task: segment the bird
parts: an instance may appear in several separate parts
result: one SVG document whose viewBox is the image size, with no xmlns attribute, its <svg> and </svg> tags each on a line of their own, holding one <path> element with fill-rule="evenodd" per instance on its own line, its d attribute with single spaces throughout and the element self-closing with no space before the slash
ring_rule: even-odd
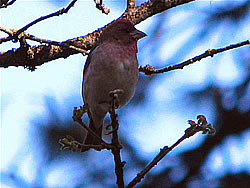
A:
<svg viewBox="0 0 250 188">
<path fill-rule="evenodd" d="M 89 128 L 97 134 L 101 139 L 102 137 L 103 122 L 107 113 L 110 111 L 112 98 L 110 96 L 110 92 L 116 90 L 120 90 L 123 92 L 118 95 L 118 103 L 116 107 L 117 109 L 122 107 L 129 102 L 134 95 L 138 78 L 137 41 L 147 35 L 143 32 L 136 29 L 131 21 L 122 18 L 115 21 L 108 25 L 104 31 L 100 35 L 99 39 L 89 53 L 83 71 L 82 94 L 84 103 L 88 108 Z M 99 145 L 102 141 L 88 132 L 84 142 L 85 145 Z"/>
</svg>

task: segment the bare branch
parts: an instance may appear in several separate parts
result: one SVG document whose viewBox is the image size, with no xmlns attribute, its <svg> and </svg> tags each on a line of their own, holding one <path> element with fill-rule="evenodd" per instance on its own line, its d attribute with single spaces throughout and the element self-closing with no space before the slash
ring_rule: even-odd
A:
<svg viewBox="0 0 250 188">
<path fill-rule="evenodd" d="M 73 0 L 67 7 L 62 9 L 50 14 L 45 16 L 41 16 L 41 17 L 28 24 L 22 28 L 18 30 L 18 31 L 14 34 L 18 36 L 21 33 L 28 29 L 28 28 L 41 21 L 52 17 L 54 16 L 58 16 L 68 12 L 70 8 L 74 6 L 74 5 L 77 0 Z"/>
<path fill-rule="evenodd" d="M 135 25 L 152 16 L 162 12 L 166 10 L 177 6 L 180 5 L 194 1 L 196 0 L 160 0 L 162 1 L 156 0 L 150 0 L 144 3 L 139 6 L 132 9 L 126 10 L 121 17 L 128 19 L 133 23 L 135 24 Z"/>
<path fill-rule="evenodd" d="M 90 144 L 90 145 L 83 144 L 74 139 L 72 136 L 68 135 L 65 137 L 59 140 L 59 142 L 61 146 L 61 150 L 68 149 L 74 152 L 79 151 L 79 150 L 82 152 L 88 151 L 90 149 L 94 149 L 100 151 L 104 149 L 111 150 L 113 150 L 115 146 L 112 145 L 114 144 L 108 144 L 91 129 L 82 121 L 82 116 L 88 111 L 88 107 L 84 105 L 85 106 L 80 106 L 80 108 L 78 110 L 76 106 L 73 111 L 73 117 L 72 115 L 73 120 L 77 122 L 93 136 L 100 140 L 101 141 L 100 145 L 94 145 Z"/>
<path fill-rule="evenodd" d="M 5 28 L 0 26 L 0 31 L 2 31 L 10 36 L 2 38 L 0 38 L 0 44 L 4 42 L 6 42 L 12 40 L 14 31 L 10 29 Z"/>
<path fill-rule="evenodd" d="M 118 94 L 123 92 L 122 90 L 118 89 L 117 90 L 110 92 L 110 96 L 112 97 L 111 106 L 110 116 L 112 121 L 112 138 L 112 145 L 115 147 L 112 149 L 112 153 L 114 157 L 115 165 L 115 171 L 117 179 L 117 184 L 118 188 L 124 188 L 123 169 L 125 162 L 122 162 L 121 159 L 120 153 L 121 147 L 120 143 L 119 145 L 118 131 L 119 126 L 117 118 L 118 115 L 115 112 L 116 101 L 118 97 Z"/>
<path fill-rule="evenodd" d="M 1 26 L 0 27 L 0 31 L 2 31 L 9 35 L 12 35 L 13 33 L 13 31 L 9 29 L 5 28 Z"/>
<path fill-rule="evenodd" d="M 10 41 L 11 39 L 9 36 L 7 37 L 1 38 L 0 40 L 0 44 L 4 42 Z"/>
<path fill-rule="evenodd" d="M 12 40 L 13 38 L 16 42 L 17 41 L 19 40 L 21 36 L 19 35 L 21 34 L 30 27 L 41 21 L 54 16 L 58 16 L 68 12 L 71 7 L 73 7 L 73 6 L 77 0 L 73 0 L 67 7 L 55 12 L 45 16 L 41 16 L 41 17 L 35 20 L 18 30 L 12 30 L 12 31 L 11 35 L 9 32 L 9 37 L 2 39 L 0 39 L 0 43 Z M 6 31 L 7 30 L 3 31 L 6 32 Z M 9 31 L 11 31 L 10 29 Z"/>
<path fill-rule="evenodd" d="M 204 58 L 211 56 L 212 57 L 216 54 L 221 53 L 225 51 L 240 47 L 245 45 L 249 45 L 250 44 L 250 40 L 247 40 L 245 41 L 227 46 L 222 48 L 216 49 L 208 50 L 202 54 L 197 56 L 193 58 L 176 65 L 171 65 L 167 67 L 160 69 L 156 69 L 153 67 L 149 65 L 143 66 L 145 67 L 141 66 L 139 68 L 139 72 L 143 72 L 146 75 L 150 75 L 155 74 L 168 72 L 177 69 L 182 69 L 186 66 L 192 64 L 197 61 L 199 61 Z"/>
<path fill-rule="evenodd" d="M 91 134 L 100 140 L 103 145 L 106 145 L 107 149 L 108 147 L 110 144 L 107 143 L 101 138 L 91 129 L 82 121 L 82 118 L 83 114 L 87 112 L 87 108 L 89 107 L 84 106 L 82 107 L 81 105 L 80 109 L 77 109 L 77 107 L 75 107 L 73 113 L 73 117 L 72 117 L 74 121 L 78 122 L 79 124 Z"/>
<path fill-rule="evenodd" d="M 103 0 L 94 0 L 95 4 L 96 4 L 96 8 L 102 11 L 102 13 L 107 14 L 111 11 L 107 8 L 105 6 L 103 2 Z"/>
<path fill-rule="evenodd" d="M 0 8 L 7 8 L 7 6 L 11 5 L 17 0 L 13 0 L 9 2 L 8 1 L 8 0 L 1 0 L 0 4 Z"/>
<path fill-rule="evenodd" d="M 46 43 L 51 45 L 55 45 L 63 47 L 67 47 L 71 49 L 75 50 L 83 54 L 83 55 L 87 55 L 88 53 L 88 52 L 78 47 L 76 47 L 72 45 L 68 44 L 70 43 L 62 42 L 52 41 L 50 40 L 38 38 L 32 35 L 31 35 L 24 33 L 25 37 L 25 39 L 29 39 L 40 43 Z"/>
<path fill-rule="evenodd" d="M 114 148 L 112 147 L 114 146 L 106 144 L 94 145 L 86 145 L 81 143 L 76 140 L 71 136 L 69 135 L 65 135 L 67 136 L 59 140 L 61 147 L 60 149 L 63 150 L 68 149 L 74 152 L 79 151 L 88 151 L 90 149 L 94 149 L 100 151 L 104 149 L 110 150 Z"/>
<path fill-rule="evenodd" d="M 128 185 L 127 188 L 131 188 L 133 187 L 142 180 L 147 173 L 155 166 L 157 165 L 159 161 L 163 158 L 176 147 L 183 141 L 188 138 L 201 131 L 202 131 L 203 134 L 215 134 L 215 129 L 209 124 L 208 123 L 205 116 L 203 115 L 198 115 L 197 117 L 198 121 L 196 124 L 194 121 L 190 120 L 188 122 L 190 125 L 190 127 L 185 130 L 185 134 L 174 144 L 171 147 L 165 146 L 164 147 L 154 159 L 139 173 L 137 175 Z"/>
<path fill-rule="evenodd" d="M 26 39 L 32 40 L 38 42 L 42 44 L 43 43 L 49 44 L 52 45 L 56 45 L 60 46 L 61 42 L 49 40 L 48 39 L 44 39 L 38 38 L 32 35 L 24 33 Z"/>
<path fill-rule="evenodd" d="M 69 47 L 69 48 L 79 52 L 83 54 L 84 56 L 90 54 L 88 52 L 78 47 L 76 47 L 71 45 L 67 47 Z"/>
<path fill-rule="evenodd" d="M 71 55 L 78 53 L 80 52 L 78 51 L 61 46 L 47 45 L 38 45 L 40 46 L 29 47 L 26 52 L 22 49 L 14 49 L 4 52 L 0 53 L 0 67 L 18 66 L 31 67 L 31 70 L 34 70 L 34 67 L 41 65 L 46 62 L 54 60 L 60 58 L 66 58 Z M 130 10 L 127 10 L 121 17 L 129 19 L 132 23 L 137 24 L 149 17 L 168 9 L 182 4 L 190 2 L 195 0 L 168 0 L 162 1 L 152 0 L 147 2 L 140 5 L 140 6 Z M 90 50 L 94 45 L 99 38 L 99 37 L 102 32 L 107 26 L 99 29 L 87 35 L 68 40 L 63 42 L 86 51 Z"/>
</svg>

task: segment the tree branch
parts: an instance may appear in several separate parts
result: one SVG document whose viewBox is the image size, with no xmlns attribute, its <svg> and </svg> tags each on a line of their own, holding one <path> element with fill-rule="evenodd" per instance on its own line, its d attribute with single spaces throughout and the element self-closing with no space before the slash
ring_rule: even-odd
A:
<svg viewBox="0 0 250 188">
<path fill-rule="evenodd" d="M 51 45 L 40 45 L 38 46 L 28 47 L 24 50 L 19 48 L 0 53 L 0 67 L 19 66 L 27 67 L 33 71 L 37 65 L 38 66 L 50 61 L 60 58 L 66 58 L 71 55 L 78 53 L 80 52 L 75 50 L 67 47 Z M 195 0 L 166 0 L 162 1 L 156 0 L 150 0 L 133 9 L 126 10 L 124 14 L 118 19 L 123 18 L 129 19 L 132 23 L 137 24 L 151 16 L 152 16 L 163 11 L 182 4 L 190 2 Z M 87 51 L 91 49 L 99 38 L 99 37 L 102 32 L 106 27 L 105 25 L 104 27 L 97 30 L 91 33 L 81 37 L 79 37 L 62 42 L 74 47 L 79 48 L 85 51 Z"/>
<path fill-rule="evenodd" d="M 142 180 L 147 173 L 155 166 L 157 165 L 159 161 L 163 158 L 176 147 L 182 142 L 186 139 L 201 131 L 202 131 L 203 134 L 215 134 L 215 129 L 209 124 L 208 123 L 205 116 L 201 115 L 198 115 L 197 117 L 198 121 L 196 124 L 194 121 L 190 120 L 188 122 L 190 125 L 190 127 L 185 130 L 185 134 L 174 144 L 171 147 L 165 146 L 164 147 L 154 159 L 139 173 L 137 175 L 128 185 L 127 188 L 131 188 L 133 187 Z"/>
<path fill-rule="evenodd" d="M 65 138 L 59 139 L 59 143 L 61 146 L 60 150 L 63 150 L 68 149 L 74 152 L 81 151 L 81 152 L 86 151 L 88 151 L 90 149 L 94 149 L 98 151 L 100 151 L 104 149 L 110 150 L 114 147 L 110 144 L 106 144 L 94 145 L 89 145 L 83 144 L 74 139 L 72 136 L 68 135 L 67 134 Z"/>
<path fill-rule="evenodd" d="M 118 95 L 123 92 L 119 89 L 115 90 L 110 92 L 110 96 L 112 97 L 111 106 L 110 116 L 112 121 L 112 143 L 113 146 L 112 153 L 114 157 L 115 165 L 115 171 L 117 179 L 116 183 L 117 183 L 118 188 L 124 188 L 123 169 L 123 168 L 125 164 L 126 163 L 121 161 L 120 151 L 122 147 L 121 146 L 119 142 L 118 133 L 119 124 L 117 118 L 118 115 L 115 112 L 116 100 L 118 99 Z"/>
<path fill-rule="evenodd" d="M 41 16 L 41 17 L 33 21 L 17 31 L 17 32 L 14 33 L 14 35 L 18 36 L 20 34 L 25 31 L 30 27 L 43 20 L 50 18 L 54 16 L 58 16 L 68 12 L 70 8 L 74 6 L 74 5 L 77 0 L 73 0 L 67 7 L 59 10 L 55 12 L 45 16 Z"/>
<path fill-rule="evenodd" d="M 81 105 L 80 109 L 77 109 L 77 107 L 74 108 L 73 115 L 72 117 L 74 121 L 78 122 L 79 124 L 91 134 L 97 138 L 101 141 L 101 145 L 102 143 L 106 148 L 110 148 L 109 147 L 110 144 L 107 143 L 101 138 L 91 129 L 84 123 L 83 124 L 82 117 L 88 110 L 88 107 L 87 106 L 83 106 L 83 108 Z"/>
<path fill-rule="evenodd" d="M 12 35 L 13 33 L 13 31 L 9 29 L 5 28 L 1 26 L 0 27 L 0 31 L 2 31 L 9 35 Z"/>
<path fill-rule="evenodd" d="M 27 30 L 30 27 L 41 21 L 49 18 L 54 16 L 58 16 L 68 12 L 71 7 L 73 7 L 73 6 L 77 0 L 73 0 L 67 7 L 55 12 L 45 16 L 41 16 L 41 17 L 33 21 L 20 29 L 16 31 L 17 30 L 12 30 L 12 33 L 8 33 L 9 35 L 9 37 L 3 41 L 0 40 L 1 44 L 3 42 L 9 41 L 13 39 L 16 41 L 18 41 L 20 38 L 20 34 Z M 9 31 L 11 31 L 10 29 Z"/>
<path fill-rule="evenodd" d="M 171 65 L 161 69 L 156 69 L 153 67 L 149 65 L 143 66 L 145 67 L 141 66 L 139 68 L 139 72 L 143 72 L 146 75 L 150 75 L 155 74 L 168 72 L 177 69 L 182 69 L 186 66 L 192 64 L 197 61 L 199 61 L 204 58 L 211 56 L 212 57 L 216 54 L 221 53 L 225 51 L 240 47 L 245 45 L 249 45 L 250 44 L 250 40 L 247 40 L 245 41 L 227 46 L 222 48 L 209 50 L 205 51 L 204 53 L 193 58 L 176 65 Z"/>
<path fill-rule="evenodd" d="M 95 145 L 91 144 L 87 145 L 83 143 L 83 144 L 73 138 L 72 136 L 68 135 L 65 137 L 59 140 L 61 147 L 60 149 L 63 150 L 68 149 L 74 152 L 78 151 L 79 149 L 81 152 L 85 152 L 89 150 L 90 149 L 94 149 L 98 151 L 100 151 L 104 149 L 111 150 L 115 149 L 116 146 L 113 144 L 108 144 L 91 129 L 82 121 L 82 116 L 88 111 L 88 107 L 84 105 L 85 106 L 80 106 L 80 108 L 78 110 L 76 106 L 73 111 L 73 115 L 72 117 L 74 121 L 78 123 L 93 136 L 100 140 L 100 145 Z"/>
<path fill-rule="evenodd" d="M 40 43 L 46 43 L 51 45 L 55 45 L 63 47 L 67 47 L 68 48 L 73 49 L 81 53 L 83 53 L 83 55 L 87 55 L 88 53 L 88 52 L 84 50 L 69 44 L 70 43 L 62 42 L 52 41 L 50 40 L 38 38 L 32 35 L 31 35 L 24 33 L 25 39 L 29 39 Z"/>
<path fill-rule="evenodd" d="M 8 1 L 8 0 L 1 0 L 0 7 L 1 8 L 7 8 L 7 6 L 11 5 L 17 0 L 13 0 L 9 2 Z"/>
<path fill-rule="evenodd" d="M 128 9 L 123 13 L 121 17 L 124 18 L 129 19 L 135 25 L 143 21 L 152 16 L 162 12 L 169 9 L 177 6 L 180 5 L 194 1 L 196 0 L 150 0 L 132 9 Z"/>
<path fill-rule="evenodd" d="M 95 4 L 96 4 L 96 8 L 102 11 L 102 13 L 107 14 L 111 11 L 107 8 L 105 6 L 102 0 L 94 0 Z"/>
</svg>

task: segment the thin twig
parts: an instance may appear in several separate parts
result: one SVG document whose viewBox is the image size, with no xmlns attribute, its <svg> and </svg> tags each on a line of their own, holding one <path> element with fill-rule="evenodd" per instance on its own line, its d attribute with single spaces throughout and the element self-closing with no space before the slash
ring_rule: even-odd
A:
<svg viewBox="0 0 250 188">
<path fill-rule="evenodd" d="M 117 183 L 118 188 L 124 188 L 123 169 L 125 162 L 123 162 L 122 163 L 120 154 L 121 146 L 119 143 L 118 134 L 118 128 L 119 126 L 117 118 L 117 114 L 115 113 L 115 109 L 117 96 L 117 92 L 119 92 L 119 90 L 110 93 L 111 98 L 112 96 L 111 107 L 110 115 L 112 122 L 112 130 L 113 128 L 112 135 L 112 145 L 115 147 L 112 149 L 113 157 L 114 155 L 115 167 L 115 171 L 117 179 L 116 183 Z"/>
<path fill-rule="evenodd" d="M 26 34 L 25 33 L 25 38 L 28 39 L 41 43 L 46 43 L 51 45 L 55 45 L 63 47 L 65 47 L 76 50 L 76 51 L 80 52 L 84 55 L 87 55 L 88 53 L 87 51 L 78 47 L 76 47 L 72 45 L 68 44 L 67 40 L 66 42 L 61 42 L 53 41 L 45 39 L 38 38 L 32 35 Z"/>
<path fill-rule="evenodd" d="M 82 118 L 83 114 L 87 112 L 87 107 L 85 106 L 81 107 L 80 107 L 79 111 L 75 106 L 73 113 L 73 117 L 72 117 L 74 121 L 78 122 L 81 126 L 87 130 L 90 134 L 100 140 L 102 144 L 107 145 L 111 145 L 107 143 L 100 137 L 91 129 L 82 121 Z"/>
<path fill-rule="evenodd" d="M 139 173 L 137 175 L 128 185 L 127 188 L 131 188 L 133 187 L 142 180 L 147 173 L 155 166 L 159 163 L 158 162 L 183 141 L 188 138 L 201 131 L 202 131 L 203 134 L 215 134 L 215 129 L 210 125 L 212 124 L 208 124 L 206 119 L 204 115 L 197 115 L 198 123 L 193 122 L 195 121 L 189 120 L 188 122 L 191 126 L 187 129 L 185 130 L 185 134 L 174 144 L 171 147 L 165 146 L 164 147 L 154 159 Z"/>
<path fill-rule="evenodd" d="M 7 4 L 8 0 L 7 1 L 5 0 L 5 2 L 2 1 L 0 5 L 0 8 L 7 8 L 7 6 L 9 6 L 13 4 L 16 0 L 13 0 L 8 3 Z"/>
<path fill-rule="evenodd" d="M 205 51 L 204 53 L 193 58 L 176 65 L 171 65 L 161 69 L 156 69 L 153 67 L 149 65 L 143 66 L 145 67 L 141 66 L 139 68 L 139 72 L 143 72 L 146 75 L 150 75 L 155 74 L 168 72 L 177 69 L 182 69 L 186 66 L 192 64 L 197 61 L 199 61 L 204 58 L 211 56 L 212 57 L 216 54 L 221 53 L 225 51 L 240 47 L 245 45 L 249 45 L 250 44 L 250 40 L 247 40 L 245 41 L 227 46 L 222 48 L 209 50 Z"/>
<path fill-rule="evenodd" d="M 102 13 L 107 14 L 110 12 L 110 9 L 106 8 L 103 2 L 103 0 L 94 0 L 95 4 L 96 4 L 96 8 L 102 11 Z"/>
<path fill-rule="evenodd" d="M 35 20 L 18 30 L 12 30 L 12 33 L 8 33 L 9 35 L 9 37 L 4 38 L 0 39 L 0 43 L 12 40 L 13 38 L 15 42 L 16 41 L 17 41 L 21 38 L 20 35 L 22 33 L 30 27 L 39 22 L 46 19 L 54 16 L 58 16 L 68 12 L 71 7 L 73 7 L 73 6 L 77 0 L 73 0 L 66 8 L 60 9 L 60 10 L 45 16 L 41 16 L 41 17 Z M 3 31 L 6 32 L 6 31 L 7 30 Z M 10 29 L 9 31 L 11 31 Z"/>
<path fill-rule="evenodd" d="M 5 28 L 1 26 L 0 27 L 0 31 L 2 31 L 9 35 L 12 35 L 13 33 L 13 31 L 9 29 Z"/>
<path fill-rule="evenodd" d="M 4 42 L 6 42 L 12 40 L 10 36 L 6 37 L 0 39 L 0 44 Z"/>
<path fill-rule="evenodd" d="M 90 149 L 94 149 L 100 151 L 103 149 L 111 150 L 115 147 L 111 144 L 108 144 L 91 129 L 82 121 L 82 116 L 88 111 L 88 107 L 85 105 L 82 107 L 81 105 L 79 110 L 76 106 L 73 111 L 73 117 L 72 115 L 73 120 L 77 122 L 93 136 L 100 140 L 101 141 L 100 145 L 95 145 L 91 144 L 87 145 L 86 144 L 82 144 L 73 138 L 72 136 L 68 135 L 65 137 L 59 140 L 59 142 L 61 145 L 61 150 L 68 149 L 69 149 L 74 152 L 78 151 L 80 149 L 81 152 L 87 151 Z"/>
<path fill-rule="evenodd" d="M 84 55 L 88 55 L 89 53 L 83 49 L 82 49 L 78 47 L 72 46 L 74 45 L 71 45 L 67 46 L 71 49 L 72 49 L 81 53 Z"/>
<path fill-rule="evenodd" d="M 0 27 L 0 31 L 1 31 L 9 35 L 8 37 L 0 38 L 0 44 L 4 42 L 5 42 L 9 41 L 13 39 L 13 35 L 14 31 L 10 29 L 5 28 L 1 26 Z"/>
<path fill-rule="evenodd" d="M 41 21 L 54 16 L 58 16 L 68 12 L 70 8 L 74 6 L 74 5 L 77 0 L 73 0 L 66 8 L 63 8 L 55 12 L 45 16 L 41 16 L 41 17 L 33 21 L 17 31 L 17 32 L 14 34 L 18 36 L 21 33 L 28 29 L 28 28 Z"/>
<path fill-rule="evenodd" d="M 110 144 L 107 143 L 100 137 L 91 129 L 84 123 L 83 122 L 83 121 L 79 119 L 80 120 L 76 120 L 76 122 L 77 122 L 84 128 L 93 136 L 94 136 L 102 142 L 103 144 L 108 145 Z"/>
<path fill-rule="evenodd" d="M 60 145 L 61 143 L 61 148 L 59 149 L 63 150 L 68 149 L 74 152 L 79 151 L 79 150 L 82 151 L 88 151 L 90 149 L 94 149 L 99 151 L 105 149 L 110 150 L 114 147 L 110 144 L 106 145 L 102 144 L 98 145 L 89 145 L 83 144 L 75 140 L 72 136 L 68 135 L 67 136 L 59 140 Z"/>
<path fill-rule="evenodd" d="M 31 40 L 38 42 L 42 44 L 43 43 L 54 45 L 58 45 L 61 46 L 61 42 L 54 41 L 46 39 L 42 39 L 29 34 L 26 34 L 25 32 L 25 38 Z"/>
</svg>

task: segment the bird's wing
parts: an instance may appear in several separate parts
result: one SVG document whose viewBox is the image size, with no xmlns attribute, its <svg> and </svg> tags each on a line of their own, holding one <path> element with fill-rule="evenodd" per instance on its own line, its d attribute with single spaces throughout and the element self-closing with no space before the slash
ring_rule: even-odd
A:
<svg viewBox="0 0 250 188">
<path fill-rule="evenodd" d="M 83 76 L 83 80 L 84 80 L 84 76 L 87 69 L 91 61 L 93 51 L 96 49 L 97 45 L 96 45 L 90 50 L 90 54 L 89 52 L 86 62 L 84 66 Z"/>
</svg>

